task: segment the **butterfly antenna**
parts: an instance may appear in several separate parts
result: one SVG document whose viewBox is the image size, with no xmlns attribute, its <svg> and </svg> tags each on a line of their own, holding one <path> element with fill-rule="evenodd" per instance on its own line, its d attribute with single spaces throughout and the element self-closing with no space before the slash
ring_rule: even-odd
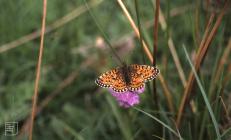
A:
<svg viewBox="0 0 231 140">
<path fill-rule="evenodd" d="M 89 12 L 89 13 L 94 21 L 100 32 L 108 45 L 108 46 L 111 50 L 111 51 L 113 54 L 117 59 L 120 63 L 122 65 L 124 65 L 124 63 L 116 52 L 114 48 L 112 46 L 109 40 L 109 39 L 106 34 L 105 34 L 101 25 L 97 20 L 96 17 L 92 12 L 89 7 L 88 2 L 87 4 L 86 0 L 84 0 L 86 7 Z"/>
<path fill-rule="evenodd" d="M 126 66 L 128 64 L 126 60 L 123 61 L 123 66 Z"/>
</svg>

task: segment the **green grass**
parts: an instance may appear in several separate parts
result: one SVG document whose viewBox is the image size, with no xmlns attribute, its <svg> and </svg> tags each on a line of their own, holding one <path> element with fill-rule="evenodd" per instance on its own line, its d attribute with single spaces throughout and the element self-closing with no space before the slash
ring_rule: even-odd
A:
<svg viewBox="0 0 231 140">
<path fill-rule="evenodd" d="M 228 40 L 231 35 L 230 20 L 230 12 L 225 15 L 217 32 L 211 43 L 205 58 L 197 73 L 194 69 L 195 54 L 198 49 L 196 38 L 195 11 L 199 10 L 199 35 L 203 35 L 207 18 L 210 13 L 204 9 L 203 2 L 185 1 L 181 0 L 171 1 L 162 1 L 160 6 L 167 22 L 167 28 L 164 32 L 159 25 L 157 56 L 157 64 L 172 96 L 174 112 L 170 112 L 161 82 L 157 79 L 158 110 L 155 106 L 153 95 L 152 82 L 146 84 L 146 91 L 140 95 L 140 104 L 134 107 L 126 109 L 120 107 L 108 91 L 95 85 L 94 80 L 102 73 L 118 66 L 117 59 L 109 45 L 116 51 L 120 58 L 130 64 L 134 63 L 152 65 L 142 49 L 140 40 L 134 37 L 133 31 L 117 2 L 105 0 L 91 8 L 89 0 L 68 1 L 56 0 L 48 0 L 47 15 L 47 27 L 81 5 L 86 11 L 67 23 L 50 32 L 45 35 L 44 53 L 39 90 L 38 104 L 39 108 L 44 100 L 55 95 L 36 117 L 34 127 L 33 140 L 123 140 L 173 140 L 178 139 L 191 140 L 202 139 L 219 140 L 227 140 L 231 139 L 230 106 L 230 81 L 224 86 L 224 80 L 229 77 L 231 57 L 229 55 L 217 80 L 213 82 L 222 57 L 227 46 Z M 30 114 L 36 69 L 40 38 L 36 38 L 12 49 L 0 53 L 0 140 L 28 140 L 28 131 L 17 138 L 4 136 L 4 124 L 8 121 L 19 121 L 19 130 L 24 125 Z M 0 0 L 0 51 L 2 46 L 41 28 L 42 1 L 16 0 Z M 125 4 L 142 34 L 142 38 L 146 41 L 152 52 L 153 46 L 153 28 L 154 12 L 153 1 L 135 1 L 125 0 Z M 169 37 L 172 37 L 179 58 L 187 79 L 191 70 L 196 78 L 189 101 L 194 100 L 195 113 L 187 101 L 180 127 L 176 126 L 177 113 L 184 89 L 167 43 Z M 172 17 L 170 12 L 176 11 L 181 12 L 184 5 L 193 5 L 193 7 L 176 16 Z M 228 116 L 220 99 L 223 99 L 228 112 Z M 182 47 L 183 43 L 188 48 Z M 104 39 L 101 43 L 99 38 Z"/>
<path fill-rule="evenodd" d="M 192 69 L 194 74 L 196 78 L 196 80 L 198 84 L 202 95 L 205 103 L 208 110 L 214 126 L 215 132 L 216 130 L 217 139 L 220 140 L 221 140 L 221 136 L 219 131 L 218 124 L 215 117 L 212 109 L 207 96 L 201 82 L 195 69 L 190 59 L 187 51 L 184 45 L 183 48 L 185 52 L 187 59 L 190 64 L 191 68 Z"/>
</svg>

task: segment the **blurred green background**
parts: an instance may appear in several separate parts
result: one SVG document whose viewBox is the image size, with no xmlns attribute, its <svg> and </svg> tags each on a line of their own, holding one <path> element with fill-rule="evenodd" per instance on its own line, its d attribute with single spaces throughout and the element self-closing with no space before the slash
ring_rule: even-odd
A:
<svg viewBox="0 0 231 140">
<path fill-rule="evenodd" d="M 140 112 L 133 108 L 126 109 L 119 107 L 115 100 L 107 90 L 98 87 L 94 82 L 98 75 L 117 66 L 117 62 L 95 22 L 86 7 L 86 3 L 82 0 L 48 0 L 46 24 L 47 33 L 45 34 L 44 51 L 39 87 L 38 106 L 39 112 L 36 116 L 33 136 L 35 140 L 72 140 L 76 139 L 83 140 L 127 140 L 131 139 L 142 140 L 149 140 L 160 139 L 172 140 L 180 139 L 148 115 Z M 192 60 L 194 60 L 210 14 L 214 12 L 217 17 L 224 4 L 222 0 L 211 0 L 209 5 L 205 1 L 163 0 L 160 6 L 167 23 L 167 28 L 164 32 L 159 24 L 157 56 L 157 65 L 161 72 L 173 97 L 174 111 L 170 111 L 159 80 L 157 82 L 158 107 L 155 106 L 155 101 L 152 94 L 152 83 L 147 84 L 146 90 L 141 96 L 141 103 L 136 107 L 156 117 L 180 134 L 183 139 L 190 140 L 202 140 L 206 139 L 215 140 L 216 136 L 215 130 L 197 83 L 193 88 L 192 93 L 193 105 L 187 104 L 180 127 L 176 128 L 175 120 L 185 87 L 181 83 L 177 69 L 168 46 L 168 37 L 172 38 L 179 58 L 187 79 L 191 69 L 182 46 L 185 45 Z M 0 136 L 1 140 L 28 139 L 28 129 L 23 130 L 29 125 L 28 120 L 30 116 L 31 106 L 34 89 L 35 73 L 40 42 L 39 32 L 42 17 L 43 1 L 17 0 L 0 0 L 0 7 Z M 223 140 L 231 138 L 231 120 L 230 116 L 231 104 L 231 85 L 230 78 L 231 74 L 230 54 L 223 65 L 219 65 L 224 52 L 230 51 L 228 43 L 231 35 L 231 16 L 230 7 L 224 16 L 198 73 L 203 86 L 208 96 L 212 108 Z M 151 65 L 132 29 L 127 19 L 116 1 L 102 0 L 87 1 L 93 16 L 102 27 L 102 29 L 121 58 L 129 64 L 142 64 Z M 154 1 L 148 0 L 138 0 L 139 11 L 138 16 L 142 30 L 142 34 L 151 50 L 153 42 Z M 12 137 L 4 136 L 5 122 L 19 121 L 19 135 Z M 137 12 L 134 0 L 126 0 L 125 4 L 137 24 Z M 216 71 L 219 67 L 223 67 L 217 81 L 213 82 Z"/>
</svg>

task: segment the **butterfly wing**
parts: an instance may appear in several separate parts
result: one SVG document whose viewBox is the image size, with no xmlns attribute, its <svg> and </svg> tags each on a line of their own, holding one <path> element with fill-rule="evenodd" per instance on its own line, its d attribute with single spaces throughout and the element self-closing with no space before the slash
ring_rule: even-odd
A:
<svg viewBox="0 0 231 140">
<path fill-rule="evenodd" d="M 144 85 L 145 82 L 152 80 L 158 75 L 160 71 L 156 67 L 145 65 L 140 65 L 134 64 L 129 66 L 131 70 L 130 69 L 131 73 L 131 80 L 129 86 L 129 90 L 134 91 L 141 89 Z"/>
<path fill-rule="evenodd" d="M 131 65 L 132 68 L 134 73 L 138 73 L 137 74 L 142 76 L 144 80 L 144 82 L 146 82 L 152 80 L 160 73 L 159 69 L 153 66 L 144 65 L 140 65 L 135 64 Z"/>
<path fill-rule="evenodd" d="M 144 80 L 141 74 L 135 73 L 137 72 L 133 72 L 129 75 L 131 75 L 130 80 L 130 82 L 128 88 L 130 91 L 136 91 L 144 87 Z"/>
<path fill-rule="evenodd" d="M 124 92 L 128 90 L 127 87 L 126 83 L 123 78 L 122 71 L 121 73 L 121 68 L 116 68 L 104 73 L 97 78 L 95 82 L 97 82 L 95 83 L 101 87 L 106 88 L 110 88 L 115 91 L 118 92 Z"/>
</svg>

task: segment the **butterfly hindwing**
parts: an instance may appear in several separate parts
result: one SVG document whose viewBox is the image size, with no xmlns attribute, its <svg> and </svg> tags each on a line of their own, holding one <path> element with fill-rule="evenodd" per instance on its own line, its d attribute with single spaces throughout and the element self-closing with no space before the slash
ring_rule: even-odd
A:
<svg viewBox="0 0 231 140">
<path fill-rule="evenodd" d="M 102 87 L 107 88 L 113 88 L 111 89 L 117 92 L 123 92 L 127 91 L 127 87 L 122 75 L 121 70 L 120 68 L 116 68 L 104 73 L 96 79 L 96 84 Z"/>
<path fill-rule="evenodd" d="M 142 88 L 143 86 L 144 88 L 144 80 L 141 73 L 137 73 L 137 69 L 135 69 L 132 67 L 130 67 L 130 77 L 129 90 L 132 91 L 136 91 Z"/>
</svg>

